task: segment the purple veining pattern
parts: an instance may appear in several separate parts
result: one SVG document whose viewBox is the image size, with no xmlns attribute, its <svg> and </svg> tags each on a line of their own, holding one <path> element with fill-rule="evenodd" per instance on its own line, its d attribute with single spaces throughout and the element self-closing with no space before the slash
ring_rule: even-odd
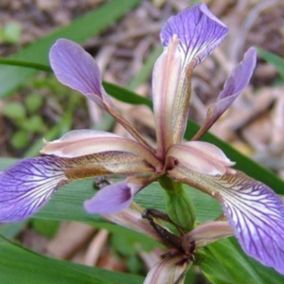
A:
<svg viewBox="0 0 284 284">
<path fill-rule="evenodd" d="M 126 182 L 118 182 L 105 187 L 98 191 L 98 193 L 92 198 L 84 202 L 84 206 L 87 212 L 94 214 L 111 214 L 116 213 L 128 207 L 131 203 L 133 199 L 135 194 L 140 188 L 133 185 L 131 185 Z"/>
<path fill-rule="evenodd" d="M 163 46 L 168 46 L 171 39 L 175 34 L 179 38 L 180 42 L 179 46 L 181 51 L 187 59 L 195 58 L 195 63 L 198 64 L 202 62 L 221 42 L 227 34 L 228 30 L 226 26 L 210 12 L 205 4 L 199 4 L 185 10 L 177 15 L 170 18 L 163 27 L 160 35 Z"/>
<path fill-rule="evenodd" d="M 243 249 L 246 253 L 259 261 L 266 266 L 272 267 L 280 273 L 284 275 L 284 204 L 276 194 L 267 186 L 259 182 L 249 179 L 244 178 L 233 184 L 227 191 L 222 194 L 224 203 L 223 204 L 225 214 L 229 222 L 234 229 L 236 235 Z"/>
<path fill-rule="evenodd" d="M 41 156 L 39 157 L 26 159 L 18 163 L 14 166 L 0 174 L 0 223 L 13 222 L 20 221 L 27 218 L 38 211 L 43 206 L 47 203 L 51 195 L 56 189 L 59 183 L 63 182 L 65 178 L 61 166 L 60 160 L 57 158 L 49 156 Z"/>
<path fill-rule="evenodd" d="M 85 51 L 81 46 L 76 43 L 66 39 L 60 39 L 50 48 L 49 58 L 51 66 L 57 78 L 62 84 L 67 86 L 79 92 L 93 100 L 97 103 L 100 102 L 100 99 L 103 94 L 103 92 L 100 71 L 96 63 L 90 54 Z"/>
</svg>

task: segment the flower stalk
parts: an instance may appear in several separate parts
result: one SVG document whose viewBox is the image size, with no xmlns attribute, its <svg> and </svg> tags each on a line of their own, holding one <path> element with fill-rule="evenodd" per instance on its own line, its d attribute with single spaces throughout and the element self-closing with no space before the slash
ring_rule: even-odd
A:
<svg viewBox="0 0 284 284">
<path fill-rule="evenodd" d="M 177 182 L 166 176 L 164 176 L 159 179 L 159 184 L 163 187 L 167 195 L 166 210 L 171 220 L 179 227 L 185 232 L 189 232 L 193 229 L 195 221 L 195 211 L 192 202 L 188 193 L 183 187 L 183 185 L 179 182 Z"/>
</svg>

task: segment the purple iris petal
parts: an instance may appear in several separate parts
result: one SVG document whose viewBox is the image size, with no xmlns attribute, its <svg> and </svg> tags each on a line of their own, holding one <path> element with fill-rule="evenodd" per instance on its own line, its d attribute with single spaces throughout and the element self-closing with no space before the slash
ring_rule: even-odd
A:
<svg viewBox="0 0 284 284">
<path fill-rule="evenodd" d="M 119 212 L 128 207 L 131 203 L 133 199 L 135 194 L 140 188 L 140 187 L 133 184 L 130 184 L 126 182 L 119 182 L 105 187 L 96 193 L 94 197 L 84 202 L 84 206 L 87 212 L 94 214 L 110 214 Z"/>
<path fill-rule="evenodd" d="M 212 111 L 212 118 L 214 122 L 220 117 L 248 85 L 251 78 L 253 74 L 256 64 L 257 53 L 255 48 L 251 47 L 245 54 L 243 59 L 236 68 L 235 68 L 230 76 L 225 83 L 224 88 L 219 95 L 215 104 Z"/>
<path fill-rule="evenodd" d="M 35 213 L 48 202 L 51 195 L 56 189 L 58 185 L 64 182 L 65 178 L 64 174 L 62 171 L 60 161 L 58 158 L 47 156 L 43 156 L 41 157 L 32 158 L 21 161 L 14 166 L 0 174 L 0 223 L 13 222 L 20 221 L 27 218 Z"/>
<path fill-rule="evenodd" d="M 245 54 L 243 59 L 235 69 L 226 81 L 223 89 L 217 98 L 216 102 L 210 106 L 208 110 L 206 119 L 203 125 L 198 132 L 194 137 L 195 140 L 199 139 L 216 121 L 231 105 L 238 97 L 247 86 L 253 74 L 256 64 L 257 54 L 255 48 L 251 47 Z"/>
<path fill-rule="evenodd" d="M 96 63 L 90 54 L 85 51 L 81 46 L 76 43 L 66 39 L 60 39 L 50 48 L 49 58 L 51 66 L 57 78 L 62 84 L 67 86 L 79 92 L 93 100 L 97 103 L 100 103 L 100 99 L 103 95 L 103 89 L 102 87 L 100 71 Z"/>
<path fill-rule="evenodd" d="M 186 58 L 187 61 L 191 61 L 194 57 L 195 64 L 201 63 L 221 42 L 226 35 L 228 31 L 227 27 L 209 11 L 205 4 L 198 4 L 181 12 L 177 15 L 170 18 L 161 31 L 161 39 L 162 43 L 165 47 L 169 45 L 169 43 L 175 34 L 177 36 L 180 42 L 179 46 L 181 51 Z"/>
<path fill-rule="evenodd" d="M 235 234 L 245 252 L 267 266 L 272 267 L 280 273 L 284 274 L 284 205 L 277 195 L 269 188 L 265 185 L 251 179 L 241 177 L 235 184 L 233 179 L 230 181 L 234 183 L 228 191 L 222 193 L 224 210 L 229 222 L 234 229 Z"/>
</svg>

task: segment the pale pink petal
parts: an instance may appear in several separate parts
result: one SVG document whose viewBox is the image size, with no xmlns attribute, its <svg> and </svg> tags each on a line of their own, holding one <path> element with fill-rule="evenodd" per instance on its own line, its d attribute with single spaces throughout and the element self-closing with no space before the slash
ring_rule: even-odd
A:
<svg viewBox="0 0 284 284">
<path fill-rule="evenodd" d="M 129 153 L 140 157 L 151 165 L 159 167 L 160 163 L 154 155 L 145 147 L 139 143 L 134 140 L 126 138 L 110 133 L 101 131 L 91 130 L 75 130 L 63 135 L 63 137 L 57 140 L 52 141 L 45 144 L 41 151 L 42 154 L 54 155 L 59 157 L 72 158 L 99 153 L 110 152 L 118 152 Z"/>
<path fill-rule="evenodd" d="M 164 51 L 158 59 L 154 66 L 153 72 L 152 83 L 153 99 L 156 128 L 158 148 L 158 151 L 161 156 L 163 155 L 169 146 L 173 144 L 173 127 L 174 123 L 173 121 L 172 114 L 174 110 L 174 103 L 178 96 L 178 86 L 181 79 L 181 71 L 182 63 L 180 59 L 177 54 L 177 46 L 178 42 L 174 39 L 169 45 L 168 49 Z M 174 125 L 177 127 L 179 125 Z"/>
<path fill-rule="evenodd" d="M 160 241 L 160 238 L 157 233 L 154 229 L 149 223 L 149 222 L 142 218 L 142 212 L 129 208 L 128 209 L 124 209 L 124 210 L 115 214 L 103 214 L 103 217 L 108 220 L 112 222 L 122 226 L 150 236 L 155 239 Z"/>
<path fill-rule="evenodd" d="M 144 284 L 162 284 L 183 283 L 182 281 L 189 266 L 188 262 L 182 261 L 182 257 L 167 257 L 162 259 L 159 262 L 151 268 L 147 275 L 145 281 L 144 279 Z"/>
<path fill-rule="evenodd" d="M 218 175 L 222 174 L 231 169 L 229 168 L 235 164 L 227 158 L 223 151 L 214 145 L 210 143 L 197 141 L 192 141 L 179 144 L 172 146 L 167 154 L 167 158 L 171 157 L 175 159 L 179 163 L 185 165 L 189 169 L 203 174 L 212 175 Z"/>
<path fill-rule="evenodd" d="M 183 236 L 182 241 L 184 243 L 189 243 L 194 242 L 195 246 L 198 248 L 206 246 L 218 240 L 232 236 L 234 234 L 233 230 L 227 221 L 212 221 L 199 225 L 191 231 L 185 235 Z"/>
</svg>

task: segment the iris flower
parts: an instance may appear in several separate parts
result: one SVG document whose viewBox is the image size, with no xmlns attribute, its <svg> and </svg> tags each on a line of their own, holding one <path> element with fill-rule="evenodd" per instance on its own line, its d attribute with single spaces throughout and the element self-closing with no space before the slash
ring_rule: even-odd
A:
<svg viewBox="0 0 284 284">
<path fill-rule="evenodd" d="M 114 103 L 103 88 L 101 75 L 97 65 L 91 56 L 75 43 L 65 39 L 59 39 L 51 48 L 49 56 L 51 66 L 58 80 L 64 85 L 79 92 L 111 114 L 130 134 L 131 138 L 122 137 L 108 132 L 89 130 L 77 130 L 69 132 L 59 139 L 45 144 L 40 156 L 24 160 L 0 174 L 0 223 L 20 221 L 34 214 L 47 203 L 53 193 L 62 185 L 77 179 L 96 176 L 115 176 L 126 177 L 121 181 L 105 187 L 84 203 L 85 208 L 89 213 L 114 214 L 130 206 L 136 193 L 152 182 L 166 177 L 176 182 L 184 183 L 209 194 L 221 203 L 226 218 L 242 248 L 246 253 L 268 267 L 272 267 L 284 275 L 284 206 L 281 200 L 268 186 L 249 177 L 233 168 L 234 163 L 215 145 L 205 142 L 198 141 L 201 137 L 226 110 L 248 85 L 256 64 L 256 50 L 250 47 L 225 83 L 224 87 L 214 103 L 209 108 L 203 125 L 191 141 L 184 141 L 183 137 L 188 120 L 191 87 L 190 83 L 194 68 L 205 60 L 222 41 L 228 33 L 227 27 L 209 11 L 206 5 L 198 4 L 172 17 L 166 22 L 161 31 L 161 42 L 164 48 L 154 67 L 152 82 L 153 100 L 157 142 L 155 147 L 151 146 L 133 126 L 115 107 Z"/>
</svg>

